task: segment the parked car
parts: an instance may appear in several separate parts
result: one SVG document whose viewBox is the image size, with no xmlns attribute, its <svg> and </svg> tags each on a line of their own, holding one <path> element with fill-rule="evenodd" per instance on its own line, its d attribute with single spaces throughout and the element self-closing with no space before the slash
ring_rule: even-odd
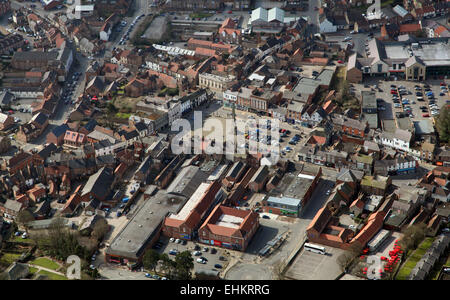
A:
<svg viewBox="0 0 450 300">
<path fill-rule="evenodd" d="M 204 259 L 199 258 L 195 261 L 197 261 L 197 263 L 206 264 L 206 261 L 202 260 Z"/>
<path fill-rule="evenodd" d="M 214 267 L 218 269 L 222 269 L 222 265 L 218 264 L 215 264 Z M 449 267 L 449 269 L 450 269 L 450 268 Z"/>
</svg>

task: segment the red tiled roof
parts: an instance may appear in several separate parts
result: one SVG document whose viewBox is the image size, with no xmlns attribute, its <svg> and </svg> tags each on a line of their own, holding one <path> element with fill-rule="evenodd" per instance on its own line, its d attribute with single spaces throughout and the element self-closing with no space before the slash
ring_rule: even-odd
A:
<svg viewBox="0 0 450 300">
<path fill-rule="evenodd" d="M 222 34 L 224 32 L 228 35 L 232 35 L 234 33 L 238 36 L 242 35 L 241 34 L 241 31 L 239 29 L 227 28 L 220 28 L 219 30 L 219 34 Z"/>
<path fill-rule="evenodd" d="M 309 225 L 306 230 L 309 231 L 307 230 L 313 229 L 320 233 L 321 232 L 322 232 L 325 227 L 330 220 L 332 215 L 332 214 L 328 207 L 324 206 L 318 211 Z"/>
<path fill-rule="evenodd" d="M 243 237 L 245 232 L 249 232 L 254 224 L 258 221 L 259 215 L 255 212 L 228 207 L 218 204 L 209 216 L 201 227 L 202 228 L 206 228 L 213 234 L 220 236 L 237 237 L 235 236 Z M 215 224 L 222 215 L 229 215 L 239 217 L 244 219 L 240 225 L 239 223 L 239 228 L 235 228 L 222 226 Z"/>
<path fill-rule="evenodd" d="M 326 138 L 321 136 L 316 136 L 314 135 L 313 137 L 312 135 L 308 141 L 309 144 L 313 144 L 324 145 L 326 141 Z"/>
<path fill-rule="evenodd" d="M 358 233 L 351 241 L 351 243 L 358 242 L 362 245 L 365 246 L 382 227 L 383 225 L 383 221 L 385 214 L 384 212 L 380 211 L 378 211 L 370 216 L 367 223 Z"/>
<path fill-rule="evenodd" d="M 362 209 L 364 207 L 364 203 L 361 198 L 356 199 L 355 202 L 354 200 L 350 206 L 350 208 L 355 206 L 359 208 L 360 209 Z"/>
<path fill-rule="evenodd" d="M 195 51 L 196 56 L 197 55 L 206 56 L 214 56 L 216 53 L 216 51 L 212 49 L 203 48 L 197 47 Z"/>
<path fill-rule="evenodd" d="M 167 217 L 164 222 L 165 226 L 178 227 L 184 224 L 189 228 L 193 229 L 197 226 L 201 219 L 203 215 L 210 206 L 215 199 L 215 196 L 221 186 L 220 182 L 215 181 L 210 185 L 196 206 L 189 214 L 184 220 L 176 219 Z"/>
<path fill-rule="evenodd" d="M 85 134 L 80 133 L 72 131 L 66 131 L 66 133 L 64 139 L 66 141 L 68 141 L 76 143 L 83 143 L 85 138 Z"/>
<path fill-rule="evenodd" d="M 400 26 L 400 33 L 416 32 L 422 29 L 420 24 L 403 24 L 401 25 Z"/>
<path fill-rule="evenodd" d="M 324 111 L 328 114 L 329 114 L 334 110 L 336 106 L 332 101 L 333 100 L 330 100 L 326 102 L 323 106 Z M 329 96 L 328 94 L 327 99 L 330 95 L 330 94 L 334 92 L 335 91 L 330 91 Z"/>
<path fill-rule="evenodd" d="M 226 28 L 230 28 L 234 29 L 236 27 L 236 23 L 230 18 L 226 18 L 222 24 L 221 27 L 221 29 Z"/>
<path fill-rule="evenodd" d="M 439 34 L 440 36 L 443 32 L 448 31 L 446 27 L 442 26 L 438 26 L 434 31 L 435 34 L 439 36 Z"/>
</svg>

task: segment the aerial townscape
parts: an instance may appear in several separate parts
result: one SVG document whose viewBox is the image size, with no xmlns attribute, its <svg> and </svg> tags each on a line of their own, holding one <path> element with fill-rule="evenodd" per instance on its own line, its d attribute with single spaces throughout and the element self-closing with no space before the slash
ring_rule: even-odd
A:
<svg viewBox="0 0 450 300">
<path fill-rule="evenodd" d="M 0 0 L 0 280 L 221 280 L 450 280 L 450 0 Z"/>
</svg>

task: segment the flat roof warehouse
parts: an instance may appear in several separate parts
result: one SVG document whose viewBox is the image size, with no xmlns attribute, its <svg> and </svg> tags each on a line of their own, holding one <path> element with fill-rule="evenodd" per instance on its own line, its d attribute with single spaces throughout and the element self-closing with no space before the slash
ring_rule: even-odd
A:
<svg viewBox="0 0 450 300">
<path fill-rule="evenodd" d="M 169 213 L 177 213 L 185 202 L 185 198 L 174 195 L 169 195 L 163 191 L 159 191 L 156 195 L 150 199 L 149 198 L 130 220 L 124 228 L 119 233 L 106 251 L 107 255 L 124 257 L 132 259 L 138 259 L 144 250 L 147 243 L 157 234 L 164 219 Z"/>
</svg>

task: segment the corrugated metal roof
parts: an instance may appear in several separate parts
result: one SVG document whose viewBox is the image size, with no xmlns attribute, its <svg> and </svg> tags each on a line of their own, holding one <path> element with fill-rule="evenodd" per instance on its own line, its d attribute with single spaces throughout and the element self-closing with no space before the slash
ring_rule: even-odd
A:
<svg viewBox="0 0 450 300">
<path fill-rule="evenodd" d="M 252 11 L 252 13 L 251 18 L 252 22 L 257 20 L 261 20 L 266 21 L 268 20 L 268 11 L 265 9 L 261 7 L 258 8 Z"/>
<path fill-rule="evenodd" d="M 270 22 L 276 20 L 282 23 L 284 22 L 284 20 L 285 14 L 283 10 L 277 7 L 274 7 L 268 11 L 268 16 L 267 21 Z"/>
</svg>

